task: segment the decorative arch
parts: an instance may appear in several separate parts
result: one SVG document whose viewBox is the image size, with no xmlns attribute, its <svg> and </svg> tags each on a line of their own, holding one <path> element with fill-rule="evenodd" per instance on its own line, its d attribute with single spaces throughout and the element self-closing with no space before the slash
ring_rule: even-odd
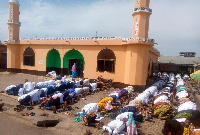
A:
<svg viewBox="0 0 200 135">
<path fill-rule="evenodd" d="M 35 53 L 33 49 L 29 47 L 27 48 L 26 48 L 23 54 L 23 65 L 30 66 L 35 66 Z"/>
<path fill-rule="evenodd" d="M 102 50 L 98 53 L 97 60 L 97 71 L 102 72 L 109 72 L 114 73 L 115 71 L 115 65 L 116 57 L 113 51 L 109 49 L 108 50 L 107 48 Z"/>
<path fill-rule="evenodd" d="M 78 76 L 81 77 L 83 76 L 84 67 L 85 63 L 84 62 L 84 58 L 82 54 L 77 50 L 76 51 L 73 47 L 73 49 L 68 51 L 69 52 L 66 52 L 63 58 L 63 73 L 69 75 L 71 75 L 71 69 L 74 63 L 76 63 L 76 68 Z"/>
<path fill-rule="evenodd" d="M 60 74 L 61 72 L 61 60 L 59 52 L 55 49 L 51 49 L 47 54 L 46 61 L 46 72 L 56 71 L 57 74 Z"/>
</svg>

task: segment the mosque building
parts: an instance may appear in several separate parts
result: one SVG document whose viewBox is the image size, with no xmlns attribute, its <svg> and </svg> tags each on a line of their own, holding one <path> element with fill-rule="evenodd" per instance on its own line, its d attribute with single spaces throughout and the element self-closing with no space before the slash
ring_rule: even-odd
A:
<svg viewBox="0 0 200 135">
<path fill-rule="evenodd" d="M 20 5 L 18 0 L 9 0 L 9 10 L 8 31 L 7 54 L 7 70 L 11 72 L 16 72 L 40 75 L 45 75 L 50 71 L 56 71 L 56 73 L 62 75 L 71 75 L 71 69 L 73 64 L 76 63 L 78 77 L 82 77 L 92 79 L 96 79 L 100 75 L 107 79 L 114 79 L 114 82 L 138 86 L 145 86 L 146 84 L 147 77 L 152 74 L 153 65 L 157 63 L 160 54 L 154 47 L 154 40 L 148 38 L 149 22 L 150 15 L 152 14 L 152 10 L 149 8 L 150 0 L 135 0 L 135 6 L 133 14 L 133 24 L 132 37 L 128 38 L 108 37 L 84 37 L 78 38 L 74 37 L 70 38 L 46 38 L 20 39 L 20 35 L 19 35 L 21 23 L 19 19 L 20 12 L 19 9 Z"/>
</svg>

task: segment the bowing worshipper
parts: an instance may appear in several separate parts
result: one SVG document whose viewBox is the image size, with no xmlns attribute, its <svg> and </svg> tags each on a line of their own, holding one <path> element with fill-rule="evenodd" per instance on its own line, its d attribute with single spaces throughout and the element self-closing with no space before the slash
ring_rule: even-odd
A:
<svg viewBox="0 0 200 135">
<path fill-rule="evenodd" d="M 99 130 L 101 125 L 102 125 L 101 119 L 99 122 L 96 118 L 97 118 L 97 116 L 96 112 L 91 112 L 87 114 L 86 114 L 83 119 L 84 123 L 82 124 L 85 125 L 95 127 L 99 128 L 97 129 Z"/>
<path fill-rule="evenodd" d="M 168 115 L 169 115 L 171 110 L 169 98 L 167 94 L 165 93 L 160 93 L 160 95 L 156 96 L 154 100 L 154 107 L 153 105 L 154 111 L 154 116 L 159 118 L 160 119 L 167 119 Z"/>
<path fill-rule="evenodd" d="M 78 96 L 77 99 L 78 101 L 81 97 L 82 99 L 85 95 L 83 88 L 75 88 L 75 92 L 77 95 Z"/>
<path fill-rule="evenodd" d="M 91 93 L 92 91 L 92 93 L 96 91 L 97 92 L 98 92 L 97 87 L 97 83 L 96 82 L 94 83 L 90 83 Z"/>
<path fill-rule="evenodd" d="M 114 120 L 110 122 L 106 125 L 108 126 L 103 126 L 103 131 L 104 129 L 103 133 L 105 131 L 106 132 L 110 132 L 107 134 L 112 135 L 117 135 L 121 133 L 119 132 L 122 132 L 125 128 L 125 123 L 122 121 L 118 120 Z"/>
<path fill-rule="evenodd" d="M 170 110 L 171 110 L 169 105 L 165 105 L 164 104 L 156 106 L 156 108 L 154 110 L 154 116 L 159 118 L 160 119 L 167 119 L 169 114 L 170 114 Z"/>
<path fill-rule="evenodd" d="M 41 105 L 40 103 L 39 109 L 44 109 L 44 107 L 47 101 L 48 101 L 52 98 L 51 97 L 49 94 L 47 97 L 43 97 L 42 100 Z"/>
<path fill-rule="evenodd" d="M 69 91 L 64 91 L 63 94 L 64 95 L 63 98 L 64 103 L 62 107 L 64 110 L 67 108 L 68 104 L 72 104 L 72 99 L 71 99 Z"/>
<path fill-rule="evenodd" d="M 21 86 L 23 87 L 23 84 L 20 84 L 16 85 L 12 85 L 8 86 L 5 90 L 8 95 L 12 95 L 17 96 L 18 94 L 18 92 Z"/>
<path fill-rule="evenodd" d="M 76 63 L 74 63 L 71 70 L 72 72 L 72 78 L 75 78 L 77 76 L 76 67 Z"/>
<path fill-rule="evenodd" d="M 124 107 L 120 109 L 120 114 L 127 112 L 129 112 L 133 113 L 134 117 L 134 118 L 137 122 L 138 128 L 139 126 L 139 124 L 143 122 L 143 117 L 141 111 L 142 111 L 142 107 L 141 104 L 128 104 L 130 105 L 124 106 Z"/>
<path fill-rule="evenodd" d="M 13 92 L 16 87 L 16 85 L 12 85 L 8 86 L 5 90 L 8 95 L 13 95 Z"/>
<path fill-rule="evenodd" d="M 126 112 L 122 113 L 121 112 L 118 116 L 117 114 L 116 120 L 121 120 L 119 121 L 127 122 L 129 118 L 129 113 L 133 114 L 131 115 L 136 115 L 132 112 Z"/>
<path fill-rule="evenodd" d="M 90 79 L 84 79 L 83 81 L 83 85 L 87 87 L 88 86 L 90 85 Z"/>
<path fill-rule="evenodd" d="M 61 107 L 60 106 L 60 98 L 56 96 L 53 98 L 52 97 L 47 101 L 46 102 L 44 106 L 44 109 L 51 110 L 53 110 L 53 113 L 57 114 L 56 113 L 57 108 Z"/>
<path fill-rule="evenodd" d="M 133 117 L 133 114 L 132 113 L 128 113 L 128 121 L 126 122 L 127 130 L 127 135 L 137 135 L 138 133 L 137 134 L 137 129 L 135 121 Z"/>
<path fill-rule="evenodd" d="M 112 106 L 112 101 L 109 100 L 107 103 L 106 108 L 105 106 L 106 114 L 106 115 L 111 112 L 114 108 L 114 106 Z"/>
<path fill-rule="evenodd" d="M 133 112 L 131 113 L 136 114 L 138 111 L 137 106 L 134 104 L 130 104 L 128 105 L 127 105 L 120 109 L 120 114 L 126 112 Z"/>
<path fill-rule="evenodd" d="M 40 102 L 40 97 L 41 91 L 39 89 L 35 89 L 37 90 L 34 90 L 30 92 L 27 94 L 25 94 L 21 96 L 18 98 L 18 102 L 22 105 L 29 106 L 30 104 L 31 107 L 35 106 L 33 105 L 39 102 Z"/>
<path fill-rule="evenodd" d="M 97 77 L 97 83 L 98 81 L 97 85 L 98 83 L 98 87 L 100 87 L 100 90 L 104 90 L 107 89 L 106 85 L 105 84 L 105 80 L 102 75 L 101 75 Z"/>
<path fill-rule="evenodd" d="M 27 80 L 29 79 L 25 79 L 25 83 L 24 86 L 25 92 L 26 94 L 34 90 L 33 84 L 32 83 Z"/>
<path fill-rule="evenodd" d="M 25 94 L 23 95 L 18 98 L 18 103 L 19 101 L 20 105 L 29 106 L 33 106 L 31 100 L 31 96 L 27 94 Z"/>
<path fill-rule="evenodd" d="M 57 91 L 62 91 L 60 92 L 64 91 L 66 91 L 64 90 L 68 88 L 66 87 L 68 87 L 66 83 L 62 82 L 61 82 L 57 84 L 56 84 L 54 88 L 56 92 Z"/>
<path fill-rule="evenodd" d="M 163 135 L 183 135 L 184 128 L 182 124 L 175 120 L 168 119 L 165 121 L 164 128 L 162 130 Z"/>
<path fill-rule="evenodd" d="M 72 104 L 76 101 L 80 100 L 79 99 L 79 96 L 77 94 L 74 89 L 67 89 L 69 90 L 65 90 L 69 92 L 69 96 L 68 101 Z"/>
<path fill-rule="evenodd" d="M 197 110 L 196 106 L 197 108 L 196 104 L 191 101 L 188 101 L 179 105 L 177 111 L 180 112 L 184 110 L 190 110 L 188 109 Z"/>
<path fill-rule="evenodd" d="M 121 96 L 122 98 L 121 94 L 122 96 L 122 91 L 121 90 L 117 90 L 112 92 L 111 92 L 108 96 L 113 98 L 114 102 L 113 104 L 115 104 L 117 106 L 121 106 L 123 101 L 122 102 Z"/>
<path fill-rule="evenodd" d="M 101 101 L 97 103 L 98 105 L 98 111 L 102 113 L 106 113 L 105 107 L 107 106 L 108 101 L 109 101 L 113 102 L 113 98 L 111 97 L 106 97 L 101 100 Z"/>
<path fill-rule="evenodd" d="M 60 101 L 60 104 L 63 104 L 64 103 L 63 99 L 64 97 L 63 93 L 55 93 L 52 97 L 52 98 L 57 97 L 55 98 L 59 97 Z"/>
<path fill-rule="evenodd" d="M 83 90 L 86 95 L 89 95 L 90 93 L 90 88 L 88 87 L 83 87 Z"/>
<path fill-rule="evenodd" d="M 82 109 L 82 112 L 85 114 L 89 114 L 91 112 L 96 112 L 98 116 L 97 117 L 99 116 L 98 109 L 98 104 L 96 103 L 88 103 L 90 104 L 86 104 Z"/>
<path fill-rule="evenodd" d="M 18 92 L 18 96 L 23 96 L 21 95 L 25 94 L 23 86 L 23 84 L 20 84 L 20 88 Z"/>
</svg>

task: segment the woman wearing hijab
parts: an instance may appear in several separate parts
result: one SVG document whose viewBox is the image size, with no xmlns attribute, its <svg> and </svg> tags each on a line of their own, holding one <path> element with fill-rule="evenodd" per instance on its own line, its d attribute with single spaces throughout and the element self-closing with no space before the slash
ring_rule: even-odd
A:
<svg viewBox="0 0 200 135">
<path fill-rule="evenodd" d="M 106 110 L 106 114 L 110 112 L 113 108 L 112 103 L 113 102 L 109 100 L 105 108 Z"/>
<path fill-rule="evenodd" d="M 128 115 L 129 118 L 127 122 L 126 123 L 127 127 L 127 131 L 128 135 L 137 135 L 138 133 L 137 134 L 137 129 L 134 118 L 133 119 L 133 115 L 134 114 L 130 113 Z"/>
</svg>

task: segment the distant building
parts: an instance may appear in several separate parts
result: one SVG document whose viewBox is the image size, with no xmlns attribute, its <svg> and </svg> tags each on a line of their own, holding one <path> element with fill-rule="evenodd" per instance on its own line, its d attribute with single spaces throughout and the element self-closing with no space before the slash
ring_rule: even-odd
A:
<svg viewBox="0 0 200 135">
<path fill-rule="evenodd" d="M 181 52 L 180 51 L 179 56 L 190 57 L 195 57 L 196 53 L 194 52 Z"/>
<path fill-rule="evenodd" d="M 7 67 L 7 46 L 3 43 L 0 41 L 0 69 L 6 69 Z"/>
<path fill-rule="evenodd" d="M 78 76 L 83 78 L 83 72 L 85 78 L 96 79 L 100 74 L 106 79 L 114 79 L 114 82 L 118 82 L 126 84 L 141 86 L 145 86 L 146 84 L 147 77 L 152 74 L 153 64 L 157 63 L 160 53 L 154 47 L 154 40 L 148 38 L 149 22 L 150 15 L 152 14 L 152 10 L 149 8 L 150 0 L 135 0 L 135 6 L 133 14 L 133 28 L 132 37 L 128 38 L 110 37 L 83 37 L 79 38 L 75 37 L 58 38 L 24 39 L 19 40 L 19 31 L 21 24 L 19 21 L 19 0 L 9 0 L 8 40 L 7 63 L 7 70 L 13 72 L 20 72 L 39 75 L 44 75 L 48 72 L 54 70 L 59 74 L 64 75 L 71 75 L 71 69 L 73 64 L 76 63 Z"/>
<path fill-rule="evenodd" d="M 197 70 L 200 63 L 200 58 L 194 57 L 189 57 L 173 56 L 161 56 L 157 59 L 159 59 L 159 71 L 164 72 L 171 73 L 175 73 L 190 74 Z"/>
</svg>

